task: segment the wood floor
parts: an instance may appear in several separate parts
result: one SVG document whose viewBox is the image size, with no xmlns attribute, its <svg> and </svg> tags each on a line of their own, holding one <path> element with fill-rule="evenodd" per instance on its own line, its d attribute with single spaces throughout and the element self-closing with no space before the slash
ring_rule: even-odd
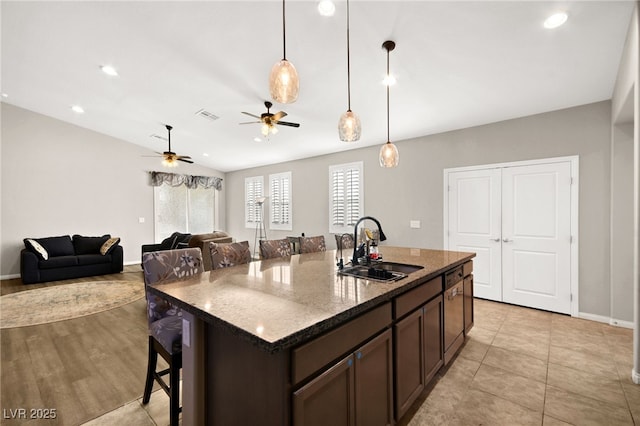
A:
<svg viewBox="0 0 640 426">
<path fill-rule="evenodd" d="M 137 301 L 109 311 L 75 319 L 34 326 L 0 330 L 0 406 L 2 410 L 1 423 L 7 425 L 18 424 L 23 425 L 36 424 L 79 425 L 140 397 L 144 388 L 147 354 L 147 341 L 146 302 L 143 298 Z M 124 273 L 42 284 L 24 285 L 18 279 L 0 281 L 0 295 L 42 287 L 56 286 L 76 282 L 114 280 L 143 280 L 139 265 L 125 267 Z M 9 418 L 18 409 L 26 409 L 27 419 L 31 409 L 55 409 L 56 419 L 48 422 L 38 418 L 30 421 Z"/>
</svg>

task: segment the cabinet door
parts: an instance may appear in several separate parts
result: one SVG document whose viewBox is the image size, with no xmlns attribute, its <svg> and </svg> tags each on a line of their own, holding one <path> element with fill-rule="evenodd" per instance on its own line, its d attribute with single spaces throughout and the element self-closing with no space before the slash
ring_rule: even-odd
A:
<svg viewBox="0 0 640 426">
<path fill-rule="evenodd" d="M 392 352 L 392 337 L 391 330 L 387 330 L 355 352 L 355 391 L 356 425 L 360 426 L 393 425 L 393 387 Z"/>
<path fill-rule="evenodd" d="M 314 425 L 321 426 L 331 425 L 340 426 L 351 426 L 355 424 L 354 399 L 354 356 L 350 355 L 304 386 L 293 394 L 293 421 L 295 426 L 310 426 Z"/>
<path fill-rule="evenodd" d="M 424 374 L 424 322 L 423 309 L 419 308 L 394 326 L 395 337 L 396 341 L 394 363 L 395 361 L 396 383 L 396 415 L 399 420 L 406 412 L 425 387 Z"/>
<path fill-rule="evenodd" d="M 443 296 L 441 295 L 427 303 L 423 309 L 424 314 L 424 344 L 425 384 L 428 384 L 443 364 L 444 355 L 443 338 Z"/>
<path fill-rule="evenodd" d="M 464 287 L 463 291 L 464 295 L 464 315 L 465 331 L 465 335 L 469 333 L 474 324 L 473 299 L 473 275 L 470 275 L 464 278 Z"/>
</svg>

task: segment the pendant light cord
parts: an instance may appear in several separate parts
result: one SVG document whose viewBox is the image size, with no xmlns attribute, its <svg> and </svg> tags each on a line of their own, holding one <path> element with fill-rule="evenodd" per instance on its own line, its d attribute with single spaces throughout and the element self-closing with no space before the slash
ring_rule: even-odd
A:
<svg viewBox="0 0 640 426">
<path fill-rule="evenodd" d="M 349 32 L 350 32 L 349 26 L 350 20 L 350 13 L 349 0 L 347 0 L 347 60 L 348 82 L 348 111 L 351 111 L 350 102 L 350 36 Z"/>
<path fill-rule="evenodd" d="M 387 98 L 387 142 L 390 142 L 389 129 L 389 121 L 390 123 L 389 116 L 389 101 L 390 85 L 388 80 L 387 82 L 387 86 L 386 90 Z M 388 78 L 390 74 L 389 61 L 389 48 L 387 48 L 387 78 Z"/>
<path fill-rule="evenodd" d="M 283 60 L 286 60 L 286 34 L 285 15 L 285 0 L 283 0 L 282 5 L 282 12 L 283 32 Z"/>
</svg>

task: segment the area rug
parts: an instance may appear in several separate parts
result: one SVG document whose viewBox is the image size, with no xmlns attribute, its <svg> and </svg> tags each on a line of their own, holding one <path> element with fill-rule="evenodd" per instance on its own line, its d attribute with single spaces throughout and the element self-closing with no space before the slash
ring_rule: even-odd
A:
<svg viewBox="0 0 640 426">
<path fill-rule="evenodd" d="M 144 286 L 143 282 L 127 281 L 93 281 L 60 285 L 29 290 L 5 295 L 0 297 L 0 329 L 29 326 L 76 318 L 101 312 L 125 305 L 144 297 Z"/>
</svg>

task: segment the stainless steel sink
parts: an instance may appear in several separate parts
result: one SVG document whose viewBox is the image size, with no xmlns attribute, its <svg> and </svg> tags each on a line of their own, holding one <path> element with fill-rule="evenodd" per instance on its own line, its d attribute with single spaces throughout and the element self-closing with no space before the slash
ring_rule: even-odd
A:
<svg viewBox="0 0 640 426">
<path fill-rule="evenodd" d="M 383 282 L 395 281 L 405 278 L 409 274 L 418 270 L 423 269 L 423 266 L 390 262 L 377 262 L 370 265 L 359 265 L 348 267 L 338 271 L 339 275 L 344 275 L 371 280 Z"/>
</svg>

